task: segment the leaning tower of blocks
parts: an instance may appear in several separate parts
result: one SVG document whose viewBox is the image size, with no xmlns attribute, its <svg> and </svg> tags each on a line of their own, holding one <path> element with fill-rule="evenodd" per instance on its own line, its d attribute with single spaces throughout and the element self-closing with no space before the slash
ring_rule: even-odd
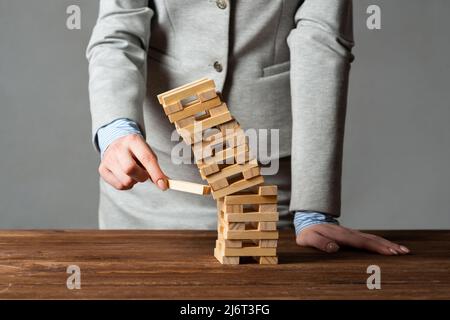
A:
<svg viewBox="0 0 450 320">
<path fill-rule="evenodd" d="M 213 255 L 223 264 L 240 264 L 240 257 L 252 257 L 262 264 L 278 264 L 276 251 L 278 238 L 277 223 L 278 219 L 277 204 L 277 186 L 264 184 L 264 179 L 261 175 L 257 160 L 249 148 L 248 140 L 243 130 L 237 120 L 233 118 L 226 104 L 217 94 L 214 80 L 204 78 L 158 95 L 158 99 L 170 122 L 175 124 L 176 131 L 191 148 L 202 179 L 206 180 L 210 187 L 212 196 L 217 201 L 218 235 Z"/>
</svg>

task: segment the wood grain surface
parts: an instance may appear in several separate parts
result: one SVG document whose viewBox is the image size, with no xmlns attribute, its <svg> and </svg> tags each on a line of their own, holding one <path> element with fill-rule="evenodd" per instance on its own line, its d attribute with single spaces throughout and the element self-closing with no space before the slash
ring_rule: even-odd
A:
<svg viewBox="0 0 450 320">
<path fill-rule="evenodd" d="M 412 251 L 411 255 L 388 257 L 347 249 L 332 255 L 322 253 L 313 249 L 296 247 L 292 231 L 281 231 L 278 249 L 279 265 L 262 265 L 252 264 L 233 266 L 220 265 L 212 255 L 216 233 L 209 231 L 52 231 L 44 230 L 16 231 L 2 230 L 0 234 L 0 298 L 5 299 L 129 299 L 341 299 L 450 299 L 450 231 L 388 231 L 375 233 L 408 246 Z M 81 270 L 81 289 L 70 290 L 65 286 L 68 275 L 65 271 L 69 265 L 78 265 Z M 366 282 L 369 275 L 366 271 L 369 265 L 378 265 L 381 269 L 381 290 L 367 290 Z"/>
</svg>

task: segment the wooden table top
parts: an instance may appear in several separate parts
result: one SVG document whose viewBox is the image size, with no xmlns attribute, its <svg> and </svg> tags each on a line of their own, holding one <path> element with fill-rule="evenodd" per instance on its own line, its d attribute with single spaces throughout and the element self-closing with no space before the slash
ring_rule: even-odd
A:
<svg viewBox="0 0 450 320">
<path fill-rule="evenodd" d="M 71 231 L 49 231 L 45 230 L 23 231 L 0 231 L 0 299 L 34 298 L 55 299 L 128 299 L 288 299 L 404 299 L 419 298 L 450 299 L 450 231 L 393 231 L 373 232 L 406 245 L 413 251 L 411 255 L 387 257 L 349 249 L 330 255 L 313 249 L 296 247 L 292 231 L 284 231 L 280 233 L 278 265 L 262 265 L 252 264 L 233 266 L 220 265 L 212 255 L 216 233 L 209 231 Z M 70 275 L 66 273 L 68 265 L 78 265 L 81 270 L 81 290 L 68 290 L 65 282 Z M 365 284 L 370 275 L 366 273 L 368 265 L 378 265 L 381 269 L 381 290 L 369 290 Z"/>
</svg>

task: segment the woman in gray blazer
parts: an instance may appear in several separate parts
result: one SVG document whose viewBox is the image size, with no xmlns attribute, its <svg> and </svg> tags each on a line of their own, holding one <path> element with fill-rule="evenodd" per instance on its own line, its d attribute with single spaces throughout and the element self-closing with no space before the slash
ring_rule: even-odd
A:
<svg viewBox="0 0 450 320">
<path fill-rule="evenodd" d="M 176 165 L 171 158 L 171 151 L 177 142 L 171 139 L 172 129 L 156 99 L 156 94 L 203 77 L 212 78 L 232 112 L 244 128 L 276 130 L 279 140 L 277 152 L 258 159 L 264 163 L 279 163 L 279 171 L 274 175 L 266 177 L 266 182 L 279 185 L 280 228 L 295 223 L 298 245 L 315 247 L 328 252 L 336 252 L 341 244 L 389 255 L 409 253 L 407 248 L 378 237 L 339 226 L 336 219 L 340 214 L 340 202 L 342 151 L 349 69 L 353 59 L 352 8 L 351 0 L 261 0 L 255 1 L 209 0 L 178 1 L 174 0 L 101 0 L 99 16 L 87 49 L 90 77 L 89 85 L 94 143 L 101 153 L 99 222 L 101 228 L 167 228 L 216 229 L 215 203 L 202 197 L 167 191 L 167 177 L 201 182 L 195 164 Z"/>
</svg>

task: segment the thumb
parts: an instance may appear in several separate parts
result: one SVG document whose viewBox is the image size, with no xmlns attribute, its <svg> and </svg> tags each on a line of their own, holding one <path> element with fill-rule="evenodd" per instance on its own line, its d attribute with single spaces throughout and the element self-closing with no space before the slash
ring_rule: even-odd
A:
<svg viewBox="0 0 450 320">
<path fill-rule="evenodd" d="M 301 246 L 308 246 L 313 247 L 322 251 L 329 253 L 333 253 L 338 251 L 339 247 L 337 243 L 333 240 L 324 236 L 317 232 L 312 230 L 302 230 L 297 237 L 297 244 Z"/>
</svg>

